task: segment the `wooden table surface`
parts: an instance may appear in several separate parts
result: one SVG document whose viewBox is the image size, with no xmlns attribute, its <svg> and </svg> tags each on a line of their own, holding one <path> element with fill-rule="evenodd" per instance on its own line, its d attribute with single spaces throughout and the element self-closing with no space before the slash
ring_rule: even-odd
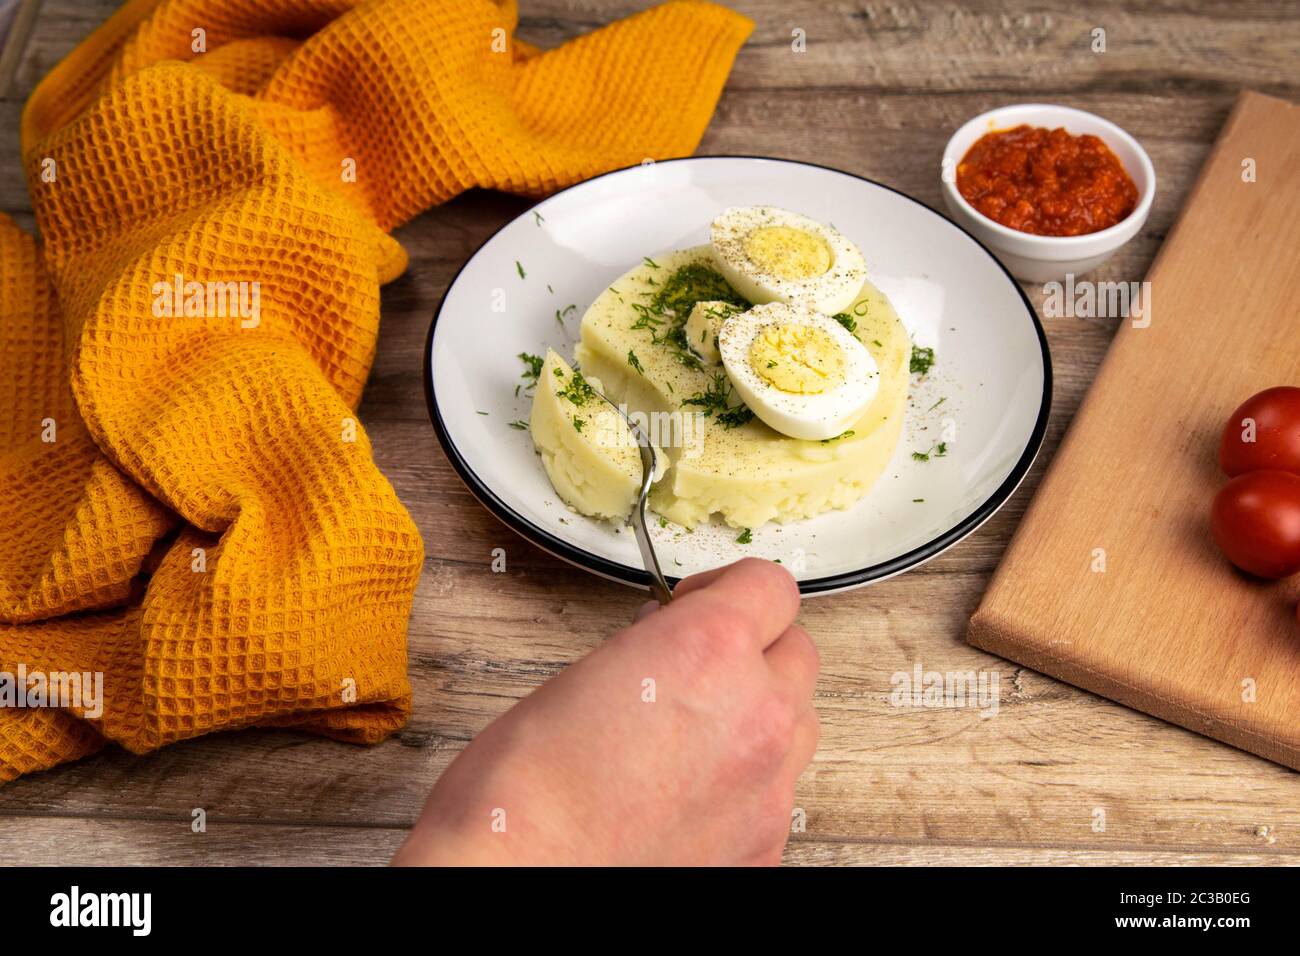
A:
<svg viewBox="0 0 1300 956">
<path fill-rule="evenodd" d="M 820 750 L 797 789 L 808 827 L 789 843 L 789 863 L 1300 863 L 1300 775 L 975 650 L 964 643 L 965 624 L 1110 342 L 1116 320 L 1046 319 L 1057 383 L 1045 450 L 1021 490 L 983 529 L 922 568 L 872 587 L 807 602 L 800 618 L 819 643 L 823 664 L 816 702 L 824 726 Z M 631 616 L 642 596 L 568 567 L 517 538 L 476 503 L 447 464 L 427 419 L 421 380 L 422 351 L 432 311 L 457 268 L 492 231 L 528 206 L 513 197 L 475 192 L 423 215 L 398 233 L 411 255 L 409 272 L 385 289 L 379 353 L 361 411 L 380 464 L 422 530 L 428 554 L 410 622 L 410 670 L 416 706 L 408 727 L 380 746 L 366 749 L 284 732 L 248 731 L 202 738 L 138 758 L 117 749 L 0 788 L 0 856 L 8 863 L 383 863 L 399 844 L 437 775 L 480 729 Z M 1160 188 L 1146 229 L 1093 278 L 1140 280 L 1164 239 L 1239 89 L 1246 87 L 1300 101 L 1300 26 L 1294 2 L 1079 4 L 1053 0 L 951 3 L 737 0 L 757 28 L 742 52 L 699 152 L 761 154 L 812 160 L 878 179 L 940 209 L 939 156 L 950 131 L 977 112 L 1017 101 L 1052 101 L 1099 112 L 1137 135 L 1155 162 Z M 117 5 L 101 0 L 45 0 L 0 110 L 0 208 L 30 227 L 30 208 L 18 161 L 17 129 L 22 102 L 41 76 Z M 891 673 L 927 669 L 992 671 L 1000 675 L 1000 709 L 992 720 L 971 709 L 921 710 L 890 707 Z M 548 47 L 646 5 L 633 0 L 522 0 L 521 36 Z M 507 550 L 509 574 L 490 572 L 492 549 Z M 1091 52 L 1093 29 L 1105 29 L 1107 52 Z M 195 808 L 207 812 L 206 833 L 190 831 Z M 791 52 L 793 30 L 806 31 L 806 53 Z"/>
</svg>

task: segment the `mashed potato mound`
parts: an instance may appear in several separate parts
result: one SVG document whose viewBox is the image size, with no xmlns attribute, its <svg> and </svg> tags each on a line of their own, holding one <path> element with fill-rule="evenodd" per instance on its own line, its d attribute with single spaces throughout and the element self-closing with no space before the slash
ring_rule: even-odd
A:
<svg viewBox="0 0 1300 956">
<path fill-rule="evenodd" d="M 600 382 L 605 395 L 662 423 L 676 418 L 675 431 L 651 435 L 666 453 L 672 465 L 652 491 L 651 508 L 689 529 L 716 514 L 734 528 L 756 528 L 770 521 L 784 523 L 851 506 L 869 491 L 891 458 L 901 434 L 909 381 L 910 339 L 886 297 L 868 281 L 848 311 L 846 325 L 871 352 L 880 371 L 880 389 L 858 422 L 839 437 L 818 442 L 790 438 L 718 400 L 727 387 L 721 368 L 683 351 L 684 337 L 671 337 L 675 317 L 647 308 L 682 266 L 713 267 L 709 246 L 675 252 L 631 269 L 595 300 L 584 315 L 575 359 L 585 375 Z M 565 435 L 560 415 L 542 413 L 540 434 L 537 405 L 553 398 L 544 382 L 534 405 L 534 437 L 558 494 L 577 511 L 600 517 L 626 517 L 634 503 L 639 464 L 628 474 L 629 459 L 621 455 L 618 463 L 571 454 L 557 460 L 556 447 L 581 446 L 582 435 Z M 701 289 L 701 299 L 718 300 L 717 289 Z M 549 356 L 543 379 L 552 374 L 554 363 Z"/>
<path fill-rule="evenodd" d="M 636 442 L 622 417 L 594 393 L 605 391 L 600 379 L 586 377 L 570 368 L 553 350 L 548 350 L 538 381 L 528 428 L 553 487 L 566 503 L 583 514 L 600 518 L 625 518 L 636 504 L 642 478 L 642 464 Z M 666 466 L 666 457 L 658 452 L 660 478 Z"/>
</svg>

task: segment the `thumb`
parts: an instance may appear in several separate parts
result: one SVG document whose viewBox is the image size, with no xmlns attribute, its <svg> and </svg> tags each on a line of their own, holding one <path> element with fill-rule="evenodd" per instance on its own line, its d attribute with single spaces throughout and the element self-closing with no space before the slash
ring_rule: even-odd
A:
<svg viewBox="0 0 1300 956">
<path fill-rule="evenodd" d="M 641 606 L 635 614 L 633 623 L 638 623 L 660 609 L 660 605 L 657 601 L 651 600 Z"/>
</svg>

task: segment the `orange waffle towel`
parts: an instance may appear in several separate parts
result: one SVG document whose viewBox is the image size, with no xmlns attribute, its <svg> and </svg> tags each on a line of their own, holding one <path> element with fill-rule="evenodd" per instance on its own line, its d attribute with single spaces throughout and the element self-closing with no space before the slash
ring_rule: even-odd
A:
<svg viewBox="0 0 1300 956">
<path fill-rule="evenodd" d="M 33 94 L 22 118 L 22 148 L 41 243 L 0 217 L 0 702 L 7 676 L 25 672 L 28 692 L 57 675 L 103 674 L 99 707 L 89 680 L 79 707 L 0 707 L 0 781 L 89 754 L 111 740 L 137 753 L 216 730 L 253 725 L 301 728 L 356 742 L 376 742 L 404 724 L 410 709 L 404 634 L 424 551 L 416 527 L 377 467 L 355 413 L 376 347 L 381 285 L 403 272 L 407 256 L 388 231 L 431 206 L 475 185 L 536 195 L 615 167 L 694 151 L 750 22 L 704 2 L 668 2 L 544 53 L 513 40 L 514 4 L 469 0 L 132 0 L 54 69 Z"/>
</svg>

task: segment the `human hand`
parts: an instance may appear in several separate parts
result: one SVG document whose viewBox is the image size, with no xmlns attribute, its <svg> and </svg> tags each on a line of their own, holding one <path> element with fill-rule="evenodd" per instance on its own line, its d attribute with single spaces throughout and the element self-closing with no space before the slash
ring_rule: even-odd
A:
<svg viewBox="0 0 1300 956">
<path fill-rule="evenodd" d="M 638 621 L 539 688 L 479 734 L 439 778 L 410 836 L 393 859 L 396 864 L 637 865 L 778 864 L 790 829 L 794 783 L 816 749 L 819 722 L 811 703 L 819 662 L 811 637 L 793 622 L 799 606 L 798 588 L 785 568 L 749 557 L 730 566 L 682 580 L 669 606 L 638 615 Z"/>
</svg>

